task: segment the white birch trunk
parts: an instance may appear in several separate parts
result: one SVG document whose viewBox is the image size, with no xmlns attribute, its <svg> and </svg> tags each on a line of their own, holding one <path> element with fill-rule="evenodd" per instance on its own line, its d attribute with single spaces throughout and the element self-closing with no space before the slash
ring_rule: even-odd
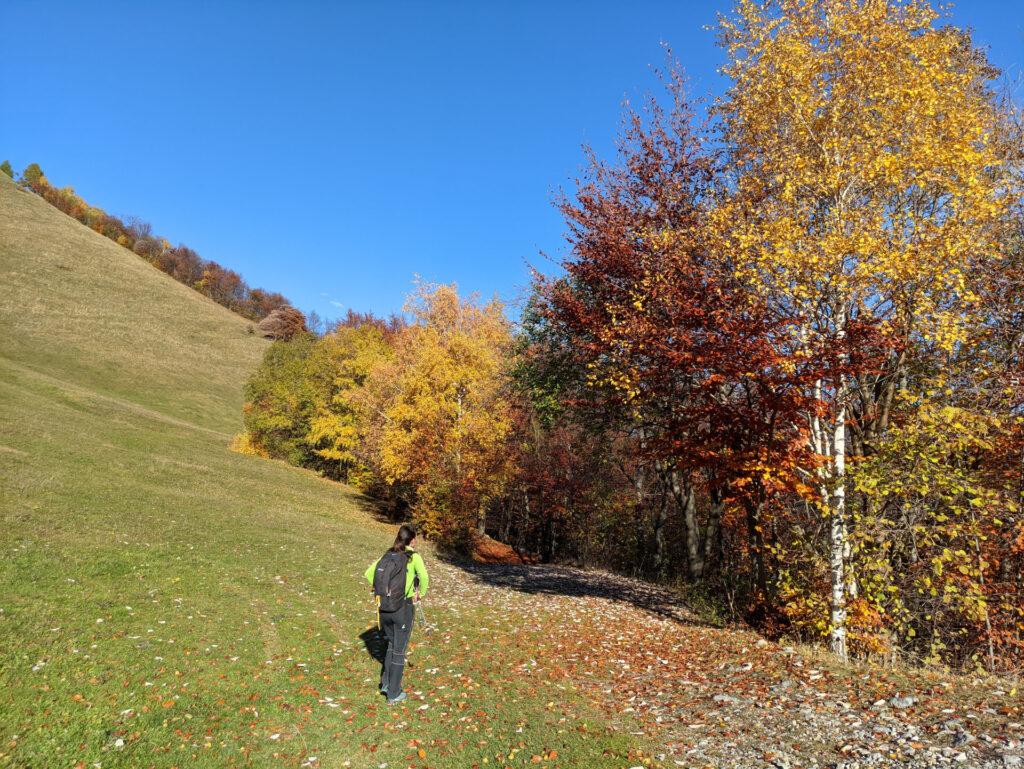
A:
<svg viewBox="0 0 1024 769">
<path fill-rule="evenodd" d="M 846 572 L 849 549 L 846 514 L 845 477 L 845 437 L 846 421 L 845 406 L 840 402 L 835 421 L 832 445 L 832 482 L 830 506 L 830 555 L 829 562 L 831 581 L 830 645 L 833 652 L 843 660 L 847 659 L 846 616 L 847 581 Z M 841 390 L 836 395 L 846 396 Z"/>
<path fill-rule="evenodd" d="M 835 393 L 836 403 L 836 412 L 831 439 L 831 477 L 828 486 L 831 493 L 829 502 L 830 526 L 829 564 L 831 581 L 830 645 L 832 652 L 845 661 L 848 657 L 847 634 L 846 630 L 848 581 L 847 570 L 850 553 L 848 533 L 845 486 L 846 442 L 846 409 L 847 385 L 844 374 L 840 374 Z M 837 312 L 837 344 L 844 345 L 846 316 L 844 308 Z M 840 360 L 845 363 L 845 355 Z"/>
<path fill-rule="evenodd" d="M 830 578 L 830 649 L 844 661 L 848 658 L 846 624 L 848 595 L 853 593 L 847 574 L 850 551 L 848 533 L 845 486 L 846 454 L 846 381 L 841 378 L 836 387 L 835 398 L 836 413 L 832 424 L 813 413 L 810 419 L 810 438 L 813 450 L 825 459 L 817 473 L 821 503 L 829 524 L 829 543 L 828 554 Z M 824 382 L 818 380 L 814 387 L 815 399 L 820 402 L 825 394 Z M 840 317 L 837 338 L 841 344 L 845 335 L 845 317 Z"/>
</svg>

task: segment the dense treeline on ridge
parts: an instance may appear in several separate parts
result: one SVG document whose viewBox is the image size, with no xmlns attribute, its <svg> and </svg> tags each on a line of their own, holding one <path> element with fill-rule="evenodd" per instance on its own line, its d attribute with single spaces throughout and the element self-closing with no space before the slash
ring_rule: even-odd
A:
<svg viewBox="0 0 1024 769">
<path fill-rule="evenodd" d="M 183 244 L 172 246 L 170 242 L 154 233 L 149 223 L 135 217 L 129 217 L 127 222 L 85 201 L 69 186 L 58 188 L 51 185 L 38 163 L 32 163 L 25 168 L 19 179 L 20 184 L 38 195 L 55 207 L 96 232 L 131 250 L 168 275 L 233 311 L 251 320 L 261 320 L 280 308 L 289 307 L 289 302 L 282 294 L 250 287 L 239 273 L 224 267 L 215 261 L 203 259 L 197 252 Z M 14 179 L 15 171 L 6 160 L 0 163 L 0 171 Z"/>
<path fill-rule="evenodd" d="M 995 92 L 996 73 L 966 33 L 943 24 L 927 3 L 780 2 L 764 5 L 741 2 L 719 30 L 731 87 L 699 123 L 676 73 L 667 78 L 670 102 L 628 114 L 616 162 L 594 160 L 574 196 L 560 202 L 571 244 L 559 276 L 538 276 L 518 327 L 509 322 L 500 303 L 460 297 L 453 286 L 421 286 L 410 302 L 408 321 L 352 315 L 322 337 L 304 334 L 274 345 L 248 386 L 242 449 L 289 460 L 374 492 L 436 539 L 465 544 L 482 531 L 542 560 L 572 560 L 694 586 L 771 632 L 825 641 L 838 653 L 1010 670 L 1024 662 L 1024 439 L 1021 343 L 1024 339 L 1024 267 L 1020 208 L 1022 143 L 1017 110 Z"/>
</svg>

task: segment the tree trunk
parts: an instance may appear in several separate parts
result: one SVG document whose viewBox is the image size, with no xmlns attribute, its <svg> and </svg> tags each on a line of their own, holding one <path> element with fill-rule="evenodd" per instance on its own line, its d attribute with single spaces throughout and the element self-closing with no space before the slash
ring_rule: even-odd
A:
<svg viewBox="0 0 1024 769">
<path fill-rule="evenodd" d="M 667 560 L 666 556 L 667 548 L 664 528 L 667 518 L 667 500 L 666 495 L 662 493 L 660 502 L 655 509 L 652 526 L 655 547 L 653 568 L 657 578 L 661 579 L 666 576 L 667 568 Z"/>
<path fill-rule="evenodd" d="M 719 527 L 725 504 L 724 499 L 725 495 L 723 489 L 715 487 L 710 490 L 710 506 L 707 524 L 703 540 L 702 561 L 702 566 L 705 571 L 713 556 L 713 549 L 717 547 Z"/>
<path fill-rule="evenodd" d="M 531 551 L 536 552 L 535 548 L 537 544 L 535 538 L 530 534 L 532 525 L 531 520 L 531 504 L 528 490 L 524 487 L 522 492 L 523 496 L 523 518 L 516 530 L 516 541 L 518 550 L 522 551 L 526 548 L 528 542 Z"/>
<path fill-rule="evenodd" d="M 501 541 L 511 545 L 511 533 L 514 519 L 516 515 L 516 510 L 517 506 L 515 497 L 510 495 L 505 501 L 503 505 L 504 514 L 501 529 Z"/>
<path fill-rule="evenodd" d="M 698 581 L 703 578 L 705 566 L 704 548 L 702 548 L 699 524 L 697 520 L 695 495 L 693 485 L 689 479 L 681 479 L 678 471 L 674 470 L 670 473 L 671 490 L 674 498 L 683 516 L 685 541 L 687 553 L 688 574 L 691 580 Z"/>
<path fill-rule="evenodd" d="M 835 419 L 830 426 L 816 412 L 810 415 L 810 437 L 813 451 L 826 459 L 817 471 L 822 510 L 828 521 L 828 557 L 830 581 L 830 649 L 844 661 L 848 658 L 846 626 L 848 585 L 847 580 L 847 564 L 850 552 L 848 537 L 845 485 L 846 436 L 846 411 L 847 383 L 841 373 L 834 394 Z M 837 321 L 836 343 L 843 346 L 845 339 L 845 312 L 841 310 L 836 313 Z M 815 401 L 823 402 L 825 395 L 824 383 L 819 379 L 814 386 Z M 841 352 L 840 361 L 845 363 L 846 355 Z"/>
<path fill-rule="evenodd" d="M 685 489 L 684 517 L 686 522 L 687 536 L 688 566 L 691 577 L 695 582 L 703 579 L 705 568 L 705 560 L 701 540 L 699 523 L 697 519 L 696 500 L 694 489 L 692 483 L 686 482 Z"/>
<path fill-rule="evenodd" d="M 646 560 L 647 532 L 646 514 L 644 509 L 645 487 L 645 473 L 642 463 L 637 468 L 634 480 L 635 505 L 634 509 L 635 553 L 634 567 L 637 574 L 643 574 L 643 566 Z"/>
<path fill-rule="evenodd" d="M 846 569 L 849 552 L 848 534 L 846 516 L 845 481 L 845 406 L 841 404 L 836 415 L 832 444 L 832 482 L 830 506 L 829 545 L 829 563 L 831 580 L 830 647 L 835 654 L 845 661 L 848 656 L 846 626 L 847 580 Z"/>
<path fill-rule="evenodd" d="M 831 439 L 831 477 L 827 486 L 830 493 L 829 506 L 829 563 L 831 582 L 830 631 L 830 648 L 842 660 L 848 659 L 848 651 L 846 625 L 848 597 L 856 596 L 856 586 L 847 573 L 847 569 L 851 553 L 848 532 L 845 485 L 846 455 L 846 434 L 847 384 L 844 373 L 840 373 L 836 387 L 835 398 L 836 410 Z M 845 305 L 836 314 L 836 342 L 841 348 L 845 344 L 846 310 Z M 840 362 L 845 364 L 847 356 L 841 351 Z"/>
<path fill-rule="evenodd" d="M 745 504 L 747 525 L 751 548 L 754 584 L 762 600 L 767 596 L 767 575 L 764 563 L 763 540 L 760 515 L 762 510 L 762 504 L 749 499 Z"/>
<path fill-rule="evenodd" d="M 545 516 L 544 523 L 544 527 L 542 535 L 541 550 L 541 561 L 544 563 L 550 563 L 553 559 L 554 545 L 553 521 L 550 512 Z"/>
</svg>

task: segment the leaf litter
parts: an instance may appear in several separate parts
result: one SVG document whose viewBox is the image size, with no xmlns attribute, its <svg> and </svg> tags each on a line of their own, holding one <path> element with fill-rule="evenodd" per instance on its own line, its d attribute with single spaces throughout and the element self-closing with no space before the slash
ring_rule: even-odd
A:
<svg viewBox="0 0 1024 769">
<path fill-rule="evenodd" d="M 776 767 L 780 769 L 825 766 L 836 768 L 966 766 L 990 769 L 1024 766 L 1022 699 L 1013 685 L 925 670 L 894 670 L 866 664 L 843 665 L 822 655 L 767 641 L 748 629 L 715 627 L 702 622 L 668 591 L 642 582 L 602 572 L 556 566 L 459 564 L 439 565 L 442 576 L 431 603 L 457 623 L 461 605 L 485 606 L 495 618 L 479 629 L 486 634 L 494 624 L 517 645 L 530 650 L 513 670 L 518 677 L 540 679 L 577 691 L 608 716 L 614 729 L 641 737 L 653 748 L 653 763 L 668 766 Z M 457 648 L 461 638 L 447 630 L 430 643 Z M 562 714 L 561 724 L 569 723 L 568 710 L 552 699 L 545 708 Z M 448 671 L 464 685 L 472 683 L 453 668 Z M 433 658 L 445 659 L 443 647 Z"/>
</svg>

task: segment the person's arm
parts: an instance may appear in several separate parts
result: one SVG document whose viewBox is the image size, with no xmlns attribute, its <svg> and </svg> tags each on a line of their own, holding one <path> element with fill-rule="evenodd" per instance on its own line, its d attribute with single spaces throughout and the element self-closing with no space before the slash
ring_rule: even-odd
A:
<svg viewBox="0 0 1024 769">
<path fill-rule="evenodd" d="M 419 581 L 417 590 L 421 598 L 426 596 L 429 584 L 429 579 L 423 559 L 418 553 L 414 553 L 411 560 L 411 564 L 413 568 L 415 576 Z"/>
<path fill-rule="evenodd" d="M 374 579 L 374 573 L 378 563 L 380 559 L 376 559 L 368 568 L 364 574 L 365 578 L 372 587 Z"/>
</svg>

